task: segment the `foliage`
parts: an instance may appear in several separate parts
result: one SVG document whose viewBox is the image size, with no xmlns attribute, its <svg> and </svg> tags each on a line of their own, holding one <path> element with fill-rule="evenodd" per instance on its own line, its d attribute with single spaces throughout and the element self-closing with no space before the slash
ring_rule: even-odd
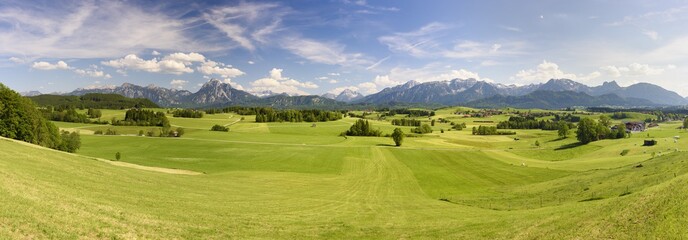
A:
<svg viewBox="0 0 688 240">
<path fill-rule="evenodd" d="M 203 113 L 204 112 L 190 109 L 177 109 L 173 111 L 172 112 L 172 113 L 174 117 L 191 118 L 201 118 L 203 117 Z"/>
<path fill-rule="evenodd" d="M 212 126 L 210 130 L 213 131 L 217 131 L 228 132 L 229 130 L 229 128 L 221 125 L 215 124 L 217 125 Z"/>
<path fill-rule="evenodd" d="M 578 123 L 576 135 L 578 141 L 584 144 L 586 144 L 590 142 L 598 140 L 597 128 L 597 124 L 592 119 L 588 118 L 584 118 Z"/>
<path fill-rule="evenodd" d="M 685 118 L 683 122 L 683 127 L 684 129 L 688 129 L 688 118 Z"/>
<path fill-rule="evenodd" d="M 121 158 L 121 153 L 120 152 L 116 152 L 115 157 L 118 162 Z"/>
<path fill-rule="evenodd" d="M 426 110 L 414 109 L 400 108 L 402 109 L 391 109 L 387 114 L 387 116 L 393 116 L 397 114 L 406 114 L 410 117 L 422 117 L 429 116 L 427 117 L 435 116 L 435 112 L 433 111 Z"/>
<path fill-rule="evenodd" d="M 573 123 L 555 122 L 547 120 L 543 120 L 537 121 L 534 117 L 530 116 L 524 117 L 516 116 L 512 116 L 506 121 L 499 122 L 497 125 L 497 129 L 532 129 L 553 130 L 558 130 L 561 124 L 568 124 L 570 129 Z"/>
<path fill-rule="evenodd" d="M 76 132 L 61 131 L 61 142 L 58 148 L 58 150 L 64 151 L 72 153 L 76 152 L 81 146 L 81 144 L 80 135 Z"/>
<path fill-rule="evenodd" d="M 98 118 L 102 117 L 102 113 L 101 110 L 97 109 L 90 108 L 87 110 L 87 114 L 89 118 Z"/>
<path fill-rule="evenodd" d="M 465 122 L 460 124 L 456 124 L 453 122 L 450 124 L 452 125 L 452 129 L 459 130 L 464 130 L 462 129 L 466 128 L 466 126 Z"/>
<path fill-rule="evenodd" d="M 89 93 L 81 96 L 45 95 L 41 95 L 28 97 L 33 101 L 40 106 L 46 107 L 47 106 L 54 106 L 56 110 L 62 110 L 72 108 L 85 109 L 89 108 L 100 109 L 116 109 L 139 108 L 158 108 L 159 106 L 148 99 L 142 98 L 128 98 L 118 94 Z"/>
<path fill-rule="evenodd" d="M 367 120 L 359 119 L 351 126 L 349 130 L 345 132 L 345 135 L 350 136 L 377 136 L 377 137 L 381 136 L 381 131 L 376 129 L 372 129 L 371 125 L 370 124 Z"/>
<path fill-rule="evenodd" d="M 404 138 L 404 134 L 401 128 L 395 128 L 391 136 L 393 140 L 394 141 L 396 146 L 401 146 Z"/>
<path fill-rule="evenodd" d="M 21 97 L 18 93 L 8 88 L 0 83 L 0 136 L 19 140 L 55 149 L 58 149 L 61 143 L 61 137 L 56 126 L 44 118 L 33 102 L 26 98 Z"/>
<path fill-rule="evenodd" d="M 422 126 L 412 129 L 412 132 L 415 133 L 421 134 L 432 133 L 433 131 L 431 126 L 427 124 L 423 124 Z"/>
<path fill-rule="evenodd" d="M 119 120 L 113 119 L 112 123 L 113 125 L 128 126 L 154 126 L 169 127 L 169 121 L 163 112 L 155 112 L 151 110 L 139 109 L 131 109 L 126 111 L 124 120 Z"/>
<path fill-rule="evenodd" d="M 579 123 L 577 128 L 576 135 L 577 140 L 584 144 L 595 141 L 603 139 L 615 139 L 624 138 L 629 136 L 626 132 L 626 128 L 624 124 L 620 124 L 616 126 L 613 130 L 606 126 L 608 119 L 602 119 L 597 122 L 589 118 L 583 118 Z"/>
<path fill-rule="evenodd" d="M 394 119 L 391 121 L 392 125 L 401 126 L 419 126 L 421 125 L 421 121 L 420 120 L 412 119 Z"/>
<path fill-rule="evenodd" d="M 472 132 L 473 135 L 515 135 L 516 133 L 512 131 L 498 131 L 496 126 L 482 126 L 482 125 L 477 127 L 473 127 Z"/>
<path fill-rule="evenodd" d="M 569 128 L 569 124 L 559 124 L 558 132 L 558 136 L 561 138 L 566 138 L 568 137 L 568 133 L 570 129 Z"/>
</svg>

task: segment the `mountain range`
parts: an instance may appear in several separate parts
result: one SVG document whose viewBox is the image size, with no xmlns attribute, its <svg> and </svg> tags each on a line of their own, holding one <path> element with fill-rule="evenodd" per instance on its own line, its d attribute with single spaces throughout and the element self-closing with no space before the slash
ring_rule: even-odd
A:
<svg viewBox="0 0 688 240">
<path fill-rule="evenodd" d="M 347 89 L 338 94 L 332 94 L 300 96 L 292 96 L 270 92 L 254 94 L 234 88 L 230 84 L 214 79 L 207 82 L 195 93 L 185 90 L 170 89 L 151 85 L 144 87 L 128 83 L 116 86 L 97 88 L 80 88 L 66 95 L 82 95 L 88 93 L 114 93 L 133 98 L 146 98 L 162 106 L 169 107 L 218 107 L 232 105 L 261 106 L 270 106 L 280 108 L 317 108 L 341 106 L 348 104 L 368 106 L 373 105 L 418 104 L 439 105 L 467 105 L 479 107 L 491 107 L 504 106 L 538 108 L 557 108 L 573 106 L 610 106 L 631 107 L 684 105 L 688 104 L 688 100 L 673 92 L 649 83 L 640 83 L 625 87 L 621 87 L 614 81 L 591 87 L 568 79 L 552 79 L 544 83 L 521 86 L 494 83 L 472 79 L 458 79 L 420 83 L 416 81 L 410 81 L 400 85 L 383 89 L 379 92 L 365 96 L 358 92 Z"/>
<path fill-rule="evenodd" d="M 538 91 L 546 91 L 557 92 L 568 91 L 586 94 L 592 96 L 599 96 L 613 94 L 623 98 L 634 98 L 647 100 L 655 105 L 683 105 L 688 104 L 688 100 L 673 92 L 652 84 L 640 83 L 625 87 L 621 87 L 615 81 L 606 82 L 599 86 L 592 87 L 567 79 L 552 79 L 544 83 L 521 86 L 498 84 L 472 79 L 455 79 L 451 80 L 420 83 L 412 81 L 394 87 L 386 88 L 379 92 L 362 98 L 358 102 L 378 104 L 392 102 L 423 103 L 439 103 L 445 105 L 458 105 L 495 96 L 521 96 Z"/>
</svg>

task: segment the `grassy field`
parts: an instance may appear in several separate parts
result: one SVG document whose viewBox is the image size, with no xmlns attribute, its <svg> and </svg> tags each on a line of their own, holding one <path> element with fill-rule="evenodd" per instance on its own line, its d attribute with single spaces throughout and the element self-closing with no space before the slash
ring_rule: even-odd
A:
<svg viewBox="0 0 688 240">
<path fill-rule="evenodd" d="M 171 125 L 187 129 L 182 138 L 135 137 L 139 130 L 149 131 L 150 127 L 126 127 L 65 123 L 55 123 L 62 129 L 82 132 L 82 147 L 77 154 L 68 154 L 0 138 L 0 238 L 98 238 L 121 239 L 141 238 L 166 239 L 193 238 L 227 239 L 266 238 L 406 239 L 427 238 L 462 239 L 629 239 L 648 238 L 675 239 L 688 238 L 688 151 L 688 132 L 677 129 L 679 122 L 665 123 L 626 139 L 598 141 L 578 147 L 574 138 L 559 139 L 556 131 L 518 130 L 516 136 L 473 136 L 469 130 L 485 118 L 467 118 L 454 114 L 458 108 L 437 110 L 437 117 L 467 123 L 468 129 L 447 131 L 452 125 L 437 122 L 431 134 L 406 138 L 402 147 L 393 147 L 391 138 L 379 137 L 339 137 L 356 119 L 350 118 L 324 123 L 254 123 L 254 117 L 225 114 L 207 115 L 199 119 L 170 118 Z M 161 169 L 179 169 L 202 173 L 198 175 L 174 174 L 109 164 L 118 151 L 122 162 Z M 395 127 L 386 119 L 371 118 L 371 125 L 390 134 Z M 113 136 L 92 135 L 94 130 L 115 129 L 123 135 Z M 216 124 L 229 126 L 230 132 L 210 132 L 210 127 Z M 106 111 L 103 116 L 123 118 L 124 111 Z M 657 146 L 642 147 L 643 139 L 658 140 Z M 496 122 L 507 119 L 506 114 L 488 118 Z M 412 127 L 401 127 L 408 133 Z"/>
</svg>

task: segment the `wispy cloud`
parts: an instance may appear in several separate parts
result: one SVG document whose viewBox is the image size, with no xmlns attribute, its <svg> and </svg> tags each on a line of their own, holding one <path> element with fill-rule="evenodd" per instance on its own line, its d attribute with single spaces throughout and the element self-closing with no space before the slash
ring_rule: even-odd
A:
<svg viewBox="0 0 688 240">
<path fill-rule="evenodd" d="M 256 43 L 264 43 L 268 42 L 267 37 L 280 29 L 282 17 L 288 14 L 290 10 L 274 3 L 251 3 L 243 2 L 237 5 L 212 9 L 203 15 L 203 19 L 222 32 L 229 38 L 244 48 L 253 51 L 256 47 Z"/>
<path fill-rule="evenodd" d="M 186 22 L 152 10 L 129 5 L 125 2 L 107 1 L 95 3 L 90 1 L 79 1 L 75 3 L 63 3 L 52 5 L 14 6 L 10 4 L 0 7 L 0 23 L 5 23 L 5 27 L 0 29 L 0 54 L 56 58 L 96 58 L 121 56 L 130 52 L 139 52 L 148 48 L 177 50 L 194 49 L 198 51 L 216 49 L 209 47 L 201 41 L 189 39 L 185 34 Z"/>
<path fill-rule="evenodd" d="M 333 42 L 322 42 L 311 39 L 299 37 L 289 37 L 282 40 L 280 44 L 283 48 L 288 50 L 294 54 L 314 62 L 332 65 L 353 66 L 360 66 L 369 65 L 373 63 L 368 57 L 361 53 L 352 53 L 346 52 L 344 46 Z"/>
<path fill-rule="evenodd" d="M 414 31 L 408 32 L 402 32 L 384 36 L 377 38 L 381 43 L 387 45 L 392 52 L 405 53 L 415 57 L 424 58 L 435 58 L 440 57 L 458 59 L 465 59 L 490 57 L 519 54 L 525 43 L 517 41 L 511 41 L 503 43 L 493 42 L 480 42 L 468 40 L 456 41 L 452 47 L 446 47 L 444 42 L 435 41 L 437 38 L 441 37 L 445 30 L 451 28 L 447 25 L 441 23 L 433 22 Z"/>
</svg>

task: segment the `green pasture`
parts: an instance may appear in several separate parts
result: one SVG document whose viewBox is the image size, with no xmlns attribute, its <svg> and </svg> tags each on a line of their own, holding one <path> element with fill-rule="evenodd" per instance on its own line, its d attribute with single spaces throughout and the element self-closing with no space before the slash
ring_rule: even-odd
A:
<svg viewBox="0 0 688 240">
<path fill-rule="evenodd" d="M 184 136 L 177 138 L 136 136 L 139 130 L 147 131 L 152 127 L 126 127 L 55 122 L 62 129 L 81 132 L 82 147 L 77 154 L 68 154 L 0 138 L 0 238 L 17 239 L 33 238 L 184 239 L 306 239 L 319 238 L 342 239 L 643 239 L 679 239 L 688 237 L 688 173 L 688 132 L 678 129 L 679 122 L 664 123 L 625 139 L 596 141 L 585 145 L 578 145 L 572 130 L 568 138 L 560 139 L 556 131 L 514 130 L 517 134 L 506 136 L 473 136 L 470 128 L 486 118 L 467 118 L 454 114 L 459 108 L 437 109 L 437 116 L 457 123 L 466 122 L 468 129 L 447 131 L 451 125 L 436 123 L 433 133 L 404 138 L 402 147 L 394 147 L 390 137 L 343 137 L 339 135 L 358 119 L 347 117 L 337 121 L 313 123 L 254 123 L 254 116 L 242 116 L 231 113 L 208 115 L 198 119 L 169 117 L 171 125 L 187 129 Z M 198 175 L 174 174 L 112 164 L 117 152 L 121 153 L 121 162 L 163 169 L 181 169 L 202 173 Z M 388 135 L 395 127 L 388 120 L 368 119 L 373 126 Z M 123 135 L 113 136 L 91 135 L 94 130 L 115 129 Z M 229 126 L 230 132 L 209 131 L 214 124 Z M 111 110 L 102 114 L 124 118 L 124 110 Z M 641 146 L 644 139 L 655 139 L 659 144 L 651 147 Z M 496 122 L 508 119 L 507 114 L 487 118 Z M 413 127 L 399 127 L 408 133 Z"/>
</svg>

